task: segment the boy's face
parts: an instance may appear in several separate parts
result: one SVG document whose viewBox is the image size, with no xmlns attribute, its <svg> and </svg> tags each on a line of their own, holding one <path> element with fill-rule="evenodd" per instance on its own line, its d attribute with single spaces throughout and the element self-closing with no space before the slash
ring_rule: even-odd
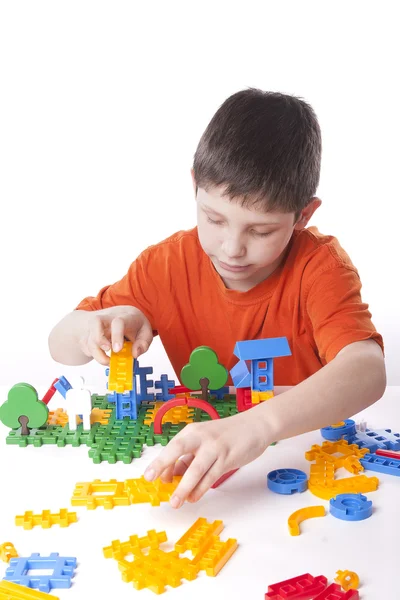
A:
<svg viewBox="0 0 400 600">
<path fill-rule="evenodd" d="M 199 187 L 196 194 L 197 210 L 197 220 L 199 239 L 204 252 L 208 255 L 227 288 L 239 291 L 247 291 L 271 275 L 279 265 L 295 228 L 300 229 L 306 225 L 312 214 L 321 203 L 316 197 L 302 213 L 295 224 L 295 213 L 269 212 L 261 212 L 255 208 L 244 208 L 236 201 L 223 196 L 221 188 L 213 188 L 207 192 Z"/>
</svg>

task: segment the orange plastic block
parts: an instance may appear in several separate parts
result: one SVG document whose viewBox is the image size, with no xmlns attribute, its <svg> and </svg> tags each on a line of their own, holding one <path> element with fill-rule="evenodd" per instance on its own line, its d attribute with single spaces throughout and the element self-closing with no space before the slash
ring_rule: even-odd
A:
<svg viewBox="0 0 400 600">
<path fill-rule="evenodd" d="M 162 420 L 163 424 L 167 422 L 174 424 L 187 423 L 192 423 L 194 420 L 194 408 L 187 405 L 179 406 L 173 408 L 165 414 Z M 144 424 L 149 426 L 153 423 L 155 418 L 158 410 L 166 403 L 162 401 L 158 401 L 154 403 L 154 407 L 149 407 L 146 411 L 144 419 Z"/>
<path fill-rule="evenodd" d="M 361 449 L 355 444 L 350 444 L 345 440 L 342 439 L 334 442 L 326 441 L 321 445 L 313 445 L 310 451 L 306 452 L 305 455 L 306 459 L 312 461 L 318 458 L 322 458 L 328 462 L 332 462 L 336 469 L 342 467 L 344 462 L 349 455 L 358 458 L 362 458 L 369 450 L 365 448 Z M 340 453 L 340 457 L 336 455 Z"/>
<path fill-rule="evenodd" d="M 2 580 L 0 583 L 0 600 L 49 600 L 50 597 L 53 600 L 59 600 L 59 598 L 54 596 L 47 593 L 41 592 L 37 590 L 13 583 L 9 581 Z"/>
<path fill-rule="evenodd" d="M 6 542 L 0 545 L 0 559 L 5 562 L 9 562 L 11 558 L 17 558 L 18 554 L 14 546 L 11 542 Z"/>
<path fill-rule="evenodd" d="M 74 506 L 85 506 L 90 510 L 97 508 L 98 506 L 102 506 L 106 509 L 111 509 L 115 506 L 127 506 L 131 504 L 124 482 L 119 482 L 113 479 L 108 482 L 103 482 L 99 480 L 95 480 L 91 483 L 83 482 L 76 484 L 71 503 Z"/>
<path fill-rule="evenodd" d="M 17 526 L 21 526 L 26 530 L 30 530 L 36 526 L 40 526 L 44 529 L 48 529 L 57 524 L 63 528 L 67 527 L 72 523 L 77 522 L 77 516 L 76 512 L 70 512 L 66 509 L 60 509 L 59 513 L 51 513 L 50 510 L 43 510 L 41 514 L 35 514 L 31 511 L 26 511 L 24 515 L 15 517 L 15 523 Z"/>
<path fill-rule="evenodd" d="M 322 499 L 329 500 L 338 494 L 347 493 L 365 493 L 375 491 L 377 490 L 379 483 L 379 479 L 375 477 L 369 477 L 363 475 L 354 477 L 335 480 L 332 485 L 324 485 L 324 483 L 319 484 L 309 483 L 309 489 L 313 494 Z"/>
<path fill-rule="evenodd" d="M 274 394 L 273 390 L 261 392 L 260 391 L 252 390 L 251 395 L 251 400 L 252 404 L 258 404 L 261 402 L 271 399 L 274 395 Z"/>
<path fill-rule="evenodd" d="M 347 570 L 343 571 L 339 570 L 336 574 L 335 581 L 337 583 L 346 591 L 350 589 L 358 589 L 359 585 L 359 577 L 356 573 Z"/>
<path fill-rule="evenodd" d="M 120 394 L 133 389 L 133 380 L 134 360 L 132 354 L 132 342 L 125 341 L 121 350 L 116 353 L 111 350 L 108 383 L 108 391 L 115 391 Z"/>
<path fill-rule="evenodd" d="M 98 423 L 102 425 L 107 425 L 112 413 L 112 409 L 102 409 L 94 408 L 91 413 L 91 417 L 90 418 L 91 424 Z M 54 411 L 50 411 L 47 423 L 49 425 L 53 425 L 64 426 L 69 422 L 68 414 L 64 412 L 62 408 L 59 408 Z M 77 415 L 77 424 L 82 423 L 82 419 Z"/>
<path fill-rule="evenodd" d="M 299 524 L 304 520 L 316 517 L 320 517 L 325 516 L 325 510 L 324 506 L 312 506 L 310 507 L 305 507 L 296 511 L 290 516 L 288 520 L 288 524 L 290 535 L 295 536 L 300 535 L 300 529 Z"/>
<path fill-rule="evenodd" d="M 153 506 L 159 506 L 161 502 L 168 502 L 179 483 L 182 477 L 180 476 L 174 476 L 172 483 L 165 483 L 158 479 L 153 482 L 148 482 L 143 476 L 136 479 L 130 479 L 125 481 L 125 487 L 130 503 L 132 504 L 148 502 Z"/>
<path fill-rule="evenodd" d="M 194 556 L 206 543 L 210 536 L 216 536 L 223 530 L 224 526 L 222 520 L 217 520 L 211 523 L 210 523 L 204 518 L 200 517 L 176 543 L 175 548 L 178 552 L 183 553 L 188 550 L 191 550 Z"/>
<path fill-rule="evenodd" d="M 105 558 L 113 558 L 118 561 L 123 560 L 128 554 L 141 555 L 141 550 L 146 548 L 157 549 L 161 543 L 167 541 L 167 536 L 165 531 L 157 532 L 154 530 L 149 530 L 146 536 L 140 537 L 136 535 L 130 536 L 129 540 L 125 542 L 120 542 L 120 540 L 116 540 L 112 541 L 110 546 L 103 548 L 103 553 Z"/>
</svg>

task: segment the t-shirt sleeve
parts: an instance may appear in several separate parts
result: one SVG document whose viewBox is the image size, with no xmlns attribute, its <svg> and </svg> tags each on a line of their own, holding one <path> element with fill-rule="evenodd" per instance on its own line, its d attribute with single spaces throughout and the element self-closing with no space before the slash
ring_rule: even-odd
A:
<svg viewBox="0 0 400 600">
<path fill-rule="evenodd" d="M 128 305 L 136 307 L 143 312 L 150 322 L 155 333 L 157 333 L 157 327 L 159 312 L 159 290 L 157 284 L 157 272 L 161 273 L 155 263 L 155 258 L 152 254 L 151 247 L 146 250 L 131 264 L 127 273 L 122 279 L 111 285 L 107 285 L 100 290 L 96 296 L 89 296 L 85 298 L 76 306 L 75 310 L 81 310 L 94 311 L 120 305 Z M 159 264 L 159 269 L 163 266 Z"/>
<path fill-rule="evenodd" d="M 355 342 L 370 339 L 374 339 L 384 351 L 384 346 L 382 337 L 376 330 L 371 318 L 368 304 L 362 302 L 361 291 L 362 284 L 356 269 L 343 266 L 336 266 L 319 273 L 310 286 L 306 299 L 307 314 L 311 324 L 319 355 L 321 359 L 327 362 L 331 361 L 343 347 Z"/>
</svg>

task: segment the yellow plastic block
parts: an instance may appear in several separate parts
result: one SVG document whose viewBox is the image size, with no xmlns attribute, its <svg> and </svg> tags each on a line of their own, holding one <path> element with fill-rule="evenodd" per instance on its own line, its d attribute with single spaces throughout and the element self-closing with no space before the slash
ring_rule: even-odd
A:
<svg viewBox="0 0 400 600">
<path fill-rule="evenodd" d="M 18 557 L 18 553 L 15 548 L 13 544 L 10 542 L 6 542 L 0 545 L 0 559 L 5 562 L 9 562 L 11 558 L 16 558 Z"/>
<path fill-rule="evenodd" d="M 23 586 L 7 581 L 2 580 L 0 583 L 0 600 L 59 600 L 59 598 L 51 594 L 40 592 L 40 591 Z"/>
<path fill-rule="evenodd" d="M 95 479 L 92 483 L 82 482 L 76 484 L 71 503 L 74 506 L 85 506 L 91 510 L 103 505 L 104 509 L 111 509 L 115 506 L 127 506 L 131 504 L 126 490 L 124 482 L 119 482 L 113 479 L 108 482 L 103 482 Z"/>
<path fill-rule="evenodd" d="M 324 506 L 312 506 L 310 507 L 305 507 L 295 512 L 290 516 L 288 520 L 288 524 L 290 535 L 295 536 L 300 535 L 300 529 L 299 524 L 304 520 L 316 517 L 320 517 L 325 516 L 325 510 Z"/>
<path fill-rule="evenodd" d="M 307 460 L 312 461 L 318 458 L 322 458 L 328 462 L 332 462 L 336 469 L 342 467 L 347 457 L 352 456 L 358 458 L 362 458 L 368 451 L 368 449 L 361 449 L 355 444 L 350 444 L 350 446 L 346 440 L 341 440 L 333 442 L 327 441 L 322 444 L 322 446 L 316 445 L 312 446 L 310 451 L 306 452 L 305 456 Z"/>
<path fill-rule="evenodd" d="M 182 553 L 190 549 L 194 555 L 205 545 L 210 536 L 216 536 L 223 530 L 224 526 L 222 520 L 217 520 L 211 523 L 209 523 L 206 519 L 202 517 L 198 519 L 178 541 L 175 545 L 175 550 Z"/>
<path fill-rule="evenodd" d="M 97 422 L 103 425 L 107 425 L 111 416 L 112 410 L 110 409 L 102 409 L 94 408 L 91 412 L 90 420 L 92 425 Z M 47 423 L 48 425 L 52 425 L 65 426 L 68 422 L 68 414 L 60 408 L 54 411 L 49 412 L 49 415 Z M 83 423 L 81 419 L 78 415 L 77 420 L 77 424 Z"/>
<path fill-rule="evenodd" d="M 379 479 L 375 477 L 369 477 L 362 475 L 359 476 L 335 480 L 332 485 L 326 486 L 322 484 L 316 484 L 309 482 L 309 489 L 313 494 L 322 499 L 329 500 L 338 494 L 347 493 L 365 493 L 375 491 L 378 487 L 379 483 Z"/>
<path fill-rule="evenodd" d="M 340 421 L 340 422 L 330 426 L 333 428 L 339 428 L 345 426 L 345 422 L 344 421 Z"/>
<path fill-rule="evenodd" d="M 353 474 L 357 474 L 361 471 L 364 471 L 364 468 L 357 457 L 355 456 L 349 456 L 344 460 L 343 465 L 343 467 L 348 471 Z"/>
<path fill-rule="evenodd" d="M 318 458 L 315 463 L 311 465 L 310 470 L 310 474 L 309 483 L 314 484 L 322 484 L 326 486 L 332 486 L 334 481 L 335 475 L 335 468 L 333 464 L 328 462 L 323 459 Z"/>
<path fill-rule="evenodd" d="M 167 422 L 174 424 L 187 423 L 192 423 L 194 420 L 194 408 L 185 405 L 172 408 L 169 412 L 163 416 L 162 422 L 163 424 Z M 144 424 L 150 426 L 154 421 L 156 415 L 158 411 L 161 407 L 165 405 L 165 402 L 157 401 L 154 405 L 148 408 L 145 415 L 144 420 Z"/>
<path fill-rule="evenodd" d="M 68 422 L 68 416 L 66 412 L 64 412 L 62 408 L 59 408 L 54 411 L 50 411 L 48 417 L 47 424 L 50 425 L 65 426 Z"/>
<path fill-rule="evenodd" d="M 154 530 L 149 530 L 146 536 L 140 537 L 136 535 L 130 536 L 129 540 L 125 542 L 120 542 L 120 540 L 116 540 L 112 541 L 110 546 L 103 548 L 103 553 L 105 558 L 113 558 L 118 561 L 123 560 L 128 554 L 141 555 L 141 550 L 146 548 L 157 549 L 160 544 L 167 541 L 167 536 L 165 531 L 157 532 Z"/>
<path fill-rule="evenodd" d="M 252 404 L 257 404 L 264 401 L 268 400 L 274 396 L 274 394 L 273 390 L 269 391 L 265 391 L 263 392 L 257 391 L 252 391 L 251 394 L 251 400 Z"/>
<path fill-rule="evenodd" d="M 133 373 L 134 367 L 132 351 L 133 342 L 125 341 L 121 350 L 116 353 L 111 350 L 108 383 L 108 391 L 115 391 L 120 394 L 133 389 Z"/>
<path fill-rule="evenodd" d="M 158 479 L 153 482 L 148 482 L 143 476 L 136 479 L 130 479 L 125 481 L 125 487 L 130 503 L 132 504 L 148 502 L 153 506 L 159 506 L 161 502 L 165 502 L 169 501 L 173 493 L 181 480 L 181 476 L 174 476 L 172 483 L 165 483 Z"/>
<path fill-rule="evenodd" d="M 60 509 L 59 513 L 51 513 L 50 510 L 43 510 L 41 514 L 35 514 L 31 511 L 26 511 L 24 515 L 15 517 L 15 524 L 18 526 L 22 526 L 25 530 L 29 530 L 36 526 L 40 526 L 44 529 L 48 529 L 57 524 L 63 528 L 67 527 L 72 523 L 78 522 L 76 512 L 70 512 L 66 509 Z"/>
<path fill-rule="evenodd" d="M 207 576 L 216 576 L 238 547 L 237 540 L 232 538 L 231 538 L 224 542 L 220 540 L 219 536 L 211 536 L 206 543 L 198 551 L 192 561 L 192 564 L 206 571 Z"/>
<path fill-rule="evenodd" d="M 356 573 L 347 570 L 343 571 L 339 570 L 336 574 L 335 581 L 337 583 L 346 591 L 350 589 L 358 589 L 359 585 L 359 577 Z"/>
</svg>

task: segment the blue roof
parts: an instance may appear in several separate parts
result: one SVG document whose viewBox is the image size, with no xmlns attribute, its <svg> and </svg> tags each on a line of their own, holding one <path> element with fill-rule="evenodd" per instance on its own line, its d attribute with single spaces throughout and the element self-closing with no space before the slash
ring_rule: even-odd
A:
<svg viewBox="0 0 400 600">
<path fill-rule="evenodd" d="M 291 351 L 286 337 L 281 337 L 279 338 L 269 338 L 265 339 L 241 341 L 236 343 L 234 350 L 234 354 L 241 360 L 257 360 L 280 357 L 291 355 Z"/>
</svg>

